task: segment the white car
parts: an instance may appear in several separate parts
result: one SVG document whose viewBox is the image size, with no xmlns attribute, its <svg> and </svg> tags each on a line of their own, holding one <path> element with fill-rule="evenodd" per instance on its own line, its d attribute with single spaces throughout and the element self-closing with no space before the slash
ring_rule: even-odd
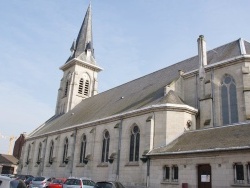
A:
<svg viewBox="0 0 250 188">
<path fill-rule="evenodd" d="M 10 186 L 10 181 L 11 181 L 13 180 L 9 177 L 5 176 L 0 176 L 0 188 L 9 188 Z"/>
<path fill-rule="evenodd" d="M 34 177 L 30 183 L 29 186 L 31 188 L 46 188 L 48 186 L 52 179 L 51 177 L 47 177 L 37 176 L 39 177 Z"/>
<path fill-rule="evenodd" d="M 21 180 L 13 180 L 12 178 L 5 176 L 0 176 L 0 188 L 15 188 L 19 187 L 26 188 L 26 187 L 25 183 Z"/>
<path fill-rule="evenodd" d="M 91 180 L 88 178 L 69 178 L 64 182 L 63 187 L 64 188 L 94 188 L 95 182 Z"/>
</svg>

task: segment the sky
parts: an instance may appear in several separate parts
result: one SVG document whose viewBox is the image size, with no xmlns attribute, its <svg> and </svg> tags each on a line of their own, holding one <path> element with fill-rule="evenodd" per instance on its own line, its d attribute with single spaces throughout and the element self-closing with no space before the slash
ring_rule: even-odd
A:
<svg viewBox="0 0 250 188">
<path fill-rule="evenodd" d="M 197 55 L 197 37 L 204 34 L 207 45 L 207 51 L 241 38 L 250 41 L 249 9 L 250 5 L 250 0 L 190 0 L 186 1 L 178 0 L 91 0 L 92 10 L 93 40 L 97 65 L 105 69 L 98 74 L 99 93 L 191 57 Z M 30 133 L 54 114 L 59 86 L 63 73 L 60 69 L 70 55 L 70 48 L 73 41 L 77 36 L 90 0 L 9 0 L 0 2 L 0 16 L 1 20 L 0 27 L 0 153 L 7 154 L 9 150 L 9 139 L 12 135 L 17 139 L 21 133 Z"/>
</svg>

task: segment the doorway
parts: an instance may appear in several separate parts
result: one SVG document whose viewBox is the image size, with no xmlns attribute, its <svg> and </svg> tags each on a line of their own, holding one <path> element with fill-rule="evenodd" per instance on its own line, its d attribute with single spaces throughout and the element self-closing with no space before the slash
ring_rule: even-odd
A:
<svg viewBox="0 0 250 188">
<path fill-rule="evenodd" d="M 198 165 L 198 188 L 212 188 L 212 182 L 211 184 L 212 179 L 211 172 L 211 166 L 208 164 L 204 164 L 202 165 Z"/>
</svg>

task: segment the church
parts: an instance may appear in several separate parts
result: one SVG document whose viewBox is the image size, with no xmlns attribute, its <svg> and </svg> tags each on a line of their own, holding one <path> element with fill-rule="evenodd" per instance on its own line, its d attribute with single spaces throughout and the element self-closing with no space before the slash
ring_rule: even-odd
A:
<svg viewBox="0 0 250 188">
<path fill-rule="evenodd" d="M 102 69 L 95 60 L 95 55 L 93 43 L 91 6 L 89 5 L 78 35 L 71 47 L 71 55 L 60 68 L 63 74 L 58 91 L 55 114 L 32 132 L 26 137 L 18 167 L 18 174 L 31 174 L 35 176 L 66 177 L 88 177 L 95 181 L 110 180 L 117 180 L 129 188 L 140 188 L 144 187 L 157 188 L 175 188 L 179 187 L 204 188 L 250 187 L 250 43 L 241 38 L 208 51 L 206 49 L 206 42 L 204 36 L 199 36 L 197 40 L 198 51 L 196 56 L 185 60 L 103 92 L 98 94 L 98 74 Z"/>
</svg>

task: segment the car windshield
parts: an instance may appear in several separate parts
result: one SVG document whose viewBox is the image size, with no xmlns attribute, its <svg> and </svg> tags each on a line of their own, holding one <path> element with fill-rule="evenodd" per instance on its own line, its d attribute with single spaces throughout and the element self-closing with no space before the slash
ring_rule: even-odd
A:
<svg viewBox="0 0 250 188">
<path fill-rule="evenodd" d="M 41 181 L 45 180 L 45 177 L 36 177 L 32 180 L 35 181 Z"/>
<path fill-rule="evenodd" d="M 67 179 L 65 183 L 63 184 L 72 185 L 81 185 L 81 181 L 77 179 Z"/>
<path fill-rule="evenodd" d="M 112 188 L 112 184 L 107 182 L 99 182 L 97 183 L 96 183 L 95 187 L 98 188 Z"/>
<path fill-rule="evenodd" d="M 25 181 L 31 181 L 33 178 L 34 177 L 30 177 Z"/>
<path fill-rule="evenodd" d="M 52 183 L 63 183 L 63 180 L 59 179 L 54 179 L 53 178 Z"/>
<path fill-rule="evenodd" d="M 93 181 L 89 180 L 82 180 L 83 185 L 94 186 L 95 184 Z"/>
</svg>

